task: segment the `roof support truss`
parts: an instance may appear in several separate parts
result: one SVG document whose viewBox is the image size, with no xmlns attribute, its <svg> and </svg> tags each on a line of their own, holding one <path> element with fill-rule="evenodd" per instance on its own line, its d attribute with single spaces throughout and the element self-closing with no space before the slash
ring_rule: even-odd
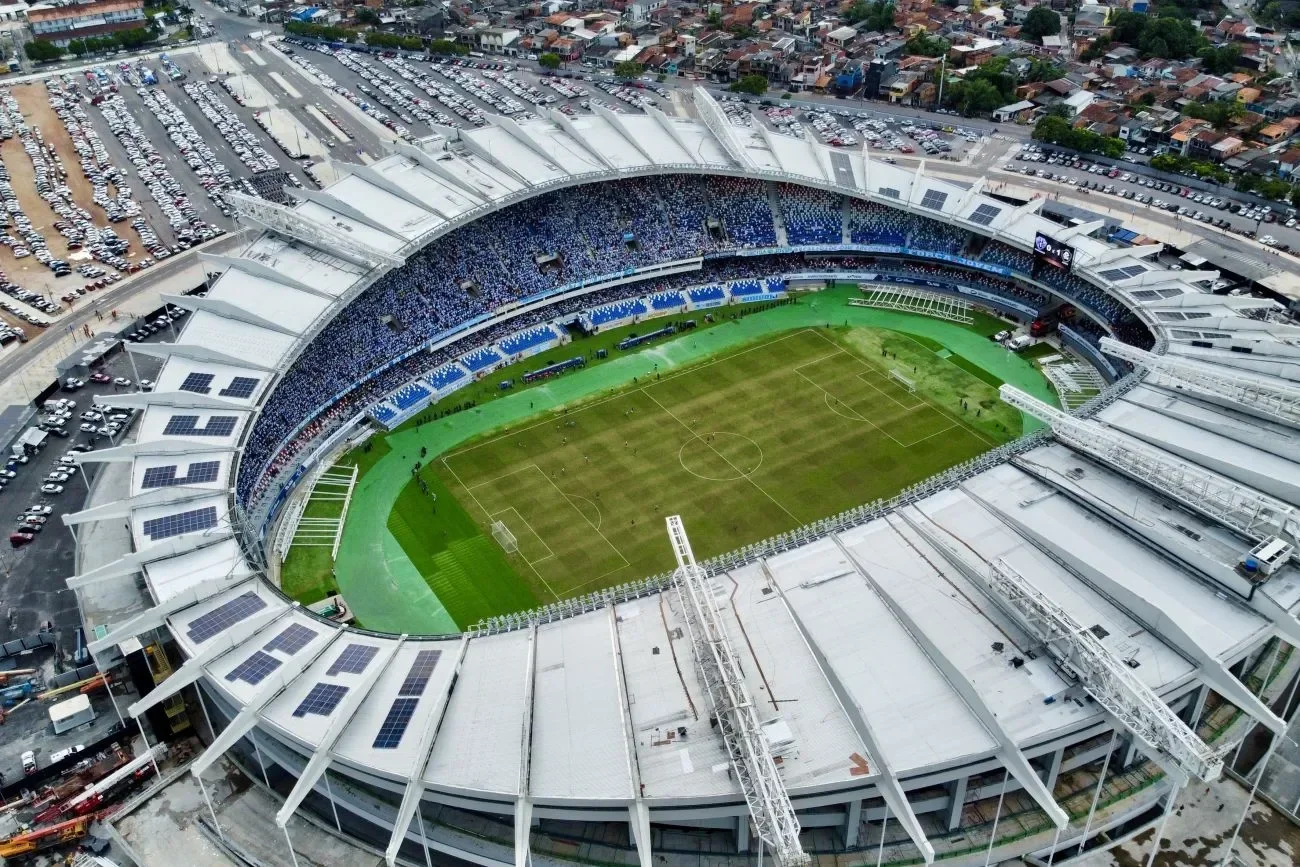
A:
<svg viewBox="0 0 1300 867">
<path fill-rule="evenodd" d="M 428 171 L 455 188 L 462 194 L 471 198 L 475 204 L 481 204 L 489 199 L 484 193 L 455 172 L 440 160 L 417 146 L 401 141 L 392 143 L 393 151 L 415 162 Z M 454 162 L 447 159 L 448 163 Z"/>
<path fill-rule="evenodd" d="M 696 107 L 705 126 L 712 134 L 724 151 L 740 168 L 751 169 L 757 168 L 751 158 L 746 154 L 733 129 L 713 97 L 702 87 L 696 87 L 692 93 Z"/>
<path fill-rule="evenodd" d="M 166 303 L 194 311 L 205 311 L 220 317 L 229 319 L 267 330 L 298 337 L 300 332 L 261 316 L 228 301 L 213 298 L 163 293 L 160 298 Z"/>
<path fill-rule="evenodd" d="M 128 639 L 164 625 L 171 615 L 237 585 L 253 575 L 251 570 L 241 569 L 229 575 L 202 581 L 187 588 L 182 592 L 116 626 L 110 633 L 87 644 L 87 649 L 93 656 Z"/>
<path fill-rule="evenodd" d="M 299 200 L 313 203 L 388 236 L 404 244 L 409 243 L 407 239 L 380 221 L 373 218 L 351 204 L 328 192 L 303 189 L 293 189 L 289 194 Z"/>
<path fill-rule="evenodd" d="M 277 814 L 275 820 L 279 827 L 284 828 L 294 812 L 314 787 L 316 783 L 327 771 L 334 745 L 391 661 L 406 640 L 406 635 L 402 635 L 397 642 L 393 643 L 367 670 L 363 678 L 345 697 L 332 717 L 328 728 Z"/>
<path fill-rule="evenodd" d="M 233 269 L 310 294 L 329 300 L 334 300 L 335 296 L 322 290 L 314 288 L 258 261 L 251 259 L 199 252 L 199 261 L 205 264 L 205 270 L 211 270 L 207 266 L 223 271 Z M 204 300 L 193 296 L 175 296 L 180 300 L 172 302 L 188 308 L 191 302 Z"/>
<path fill-rule="evenodd" d="M 530 791 L 532 723 L 536 668 L 537 624 L 529 626 L 529 633 L 524 690 L 523 718 L 520 733 L 520 763 L 516 805 L 514 813 L 514 853 L 516 867 L 526 867 L 530 854 L 530 843 L 532 806 Z"/>
<path fill-rule="evenodd" d="M 1069 816 L 1055 801 L 1051 793 L 1026 758 L 1011 736 L 986 703 L 975 686 L 921 628 L 906 610 L 878 583 L 855 555 L 843 543 L 837 534 L 832 534 L 832 539 L 862 578 L 885 604 L 893 616 L 908 633 L 999 744 L 998 758 L 1058 828 L 1064 828 L 1069 823 Z M 886 517 L 886 521 L 896 533 L 903 533 Z"/>
<path fill-rule="evenodd" d="M 315 654 L 291 657 L 260 685 L 241 710 L 217 736 L 205 751 L 194 759 L 191 765 L 191 773 L 197 778 L 222 756 L 229 749 L 256 726 L 263 708 L 278 695 L 340 637 L 344 634 L 344 630 L 333 630 Z"/>
<path fill-rule="evenodd" d="M 238 450 L 235 445 L 214 445 L 191 439 L 181 439 L 177 438 L 135 442 L 90 452 L 81 452 L 73 454 L 73 462 L 78 465 L 117 462 L 133 462 L 137 457 L 148 456 L 173 456 L 205 454 L 229 454 Z"/>
<path fill-rule="evenodd" d="M 1120 660 L 1110 653 L 1095 635 L 1035 587 L 1004 560 L 990 563 L 987 586 L 1004 608 L 1013 613 L 1026 631 L 1040 640 L 1062 667 L 1076 677 L 1095 700 L 1118 718 L 1125 727 L 1150 748 L 1163 755 L 1186 775 L 1210 783 L 1221 775 L 1224 756 L 1231 745 L 1214 748 L 1207 745 Z"/>
<path fill-rule="evenodd" d="M 678 564 L 674 583 L 683 609 L 697 664 L 710 697 L 734 772 L 747 802 L 757 835 L 766 842 L 783 866 L 800 865 L 810 860 L 799 841 L 800 827 L 792 804 L 777 770 L 756 713 L 754 700 L 748 689 L 703 569 L 697 566 L 680 517 L 671 515 L 667 520 L 669 535 Z"/>
<path fill-rule="evenodd" d="M 399 267 L 404 261 L 401 256 L 385 252 L 351 238 L 345 234 L 306 217 L 292 209 L 267 200 L 229 191 L 225 196 L 242 218 L 259 224 L 272 231 L 366 267 Z"/>
<path fill-rule="evenodd" d="M 1256 541 L 1275 536 L 1281 536 L 1294 546 L 1297 538 L 1297 520 L 1292 508 L 1278 500 L 1095 422 L 1073 417 L 1005 383 L 999 391 L 1002 399 L 1020 410 L 1049 424 L 1057 438 L 1071 447 L 1149 486 L 1183 505 Z"/>
<path fill-rule="evenodd" d="M 228 527 L 217 537 L 196 533 L 185 534 L 167 539 L 139 551 L 132 552 L 94 569 L 66 579 L 65 583 L 71 589 L 78 589 L 84 586 L 140 572 L 145 565 L 209 546 L 233 538 Z"/>
<path fill-rule="evenodd" d="M 1279 420 L 1293 427 L 1300 427 L 1300 387 L 1281 380 L 1248 374 L 1219 366 L 1208 366 L 1179 356 L 1157 355 L 1104 336 L 1100 348 L 1106 353 L 1146 369 L 1148 373 L 1146 382 L 1175 389 L 1188 389 L 1224 399 L 1240 407 L 1248 413 Z"/>
<path fill-rule="evenodd" d="M 411 771 L 394 823 L 393 833 L 385 853 L 385 860 L 389 867 L 394 867 L 399 851 L 424 792 L 424 774 L 438 729 L 445 713 L 450 697 L 449 691 L 444 690 L 440 695 L 436 706 L 429 714 L 419 740 L 416 752 L 417 760 Z M 460 643 L 454 667 L 458 671 L 462 663 L 468 646 L 469 636 L 465 635 Z"/>
<path fill-rule="evenodd" d="M 197 344 L 168 342 L 170 343 L 125 343 L 127 350 L 133 354 L 165 360 L 172 357 L 188 359 L 197 362 L 219 364 L 262 371 L 268 371 L 274 369 L 276 359 L 255 360 L 233 355 Z"/>
</svg>

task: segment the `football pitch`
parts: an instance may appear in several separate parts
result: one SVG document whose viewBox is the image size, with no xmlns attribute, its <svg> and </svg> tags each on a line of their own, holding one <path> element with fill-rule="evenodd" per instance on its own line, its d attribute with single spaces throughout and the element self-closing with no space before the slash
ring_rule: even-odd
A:
<svg viewBox="0 0 1300 867">
<path fill-rule="evenodd" d="M 642 378 L 611 394 L 475 439 L 430 461 L 418 472 L 430 494 L 412 479 L 397 503 L 388 525 L 456 623 L 464 627 L 483 617 L 546 603 L 663 571 L 673 565 L 663 518 L 681 513 L 698 557 L 716 555 L 899 490 L 1018 435 L 1020 416 L 998 402 L 992 386 L 907 336 L 874 329 L 804 328 L 775 335 L 684 369 Z M 490 533 L 498 521 L 517 541 L 517 552 L 507 554 Z M 933 395 L 948 396 L 950 405 L 942 407 Z"/>
</svg>

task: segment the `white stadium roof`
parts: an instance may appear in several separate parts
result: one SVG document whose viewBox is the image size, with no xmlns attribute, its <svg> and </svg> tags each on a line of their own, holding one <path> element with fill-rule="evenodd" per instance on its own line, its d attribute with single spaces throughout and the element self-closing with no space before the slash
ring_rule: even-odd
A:
<svg viewBox="0 0 1300 867">
<path fill-rule="evenodd" d="M 342 181 L 290 208 L 240 199 L 243 217 L 268 227 L 238 258 L 205 257 L 209 270 L 222 270 L 170 349 L 155 391 L 121 399 L 146 408 L 136 444 L 78 458 L 132 460 L 130 500 L 73 520 L 128 516 L 134 553 L 71 581 L 76 586 L 143 571 L 157 611 L 106 626 L 98 651 L 165 620 L 189 662 L 132 713 L 200 677 L 257 725 L 325 764 L 439 792 L 541 806 L 574 803 L 661 807 L 740 797 L 687 642 L 672 637 L 686 623 L 676 594 L 645 597 L 529 629 L 435 641 L 347 632 L 295 608 L 258 576 L 232 535 L 233 450 L 275 380 L 330 317 L 403 256 L 480 215 L 555 188 L 632 174 L 711 172 L 806 184 L 925 213 L 1029 251 L 1039 230 L 1076 248 L 1075 272 L 1110 290 L 1168 343 L 1168 353 L 1291 388 L 1300 376 L 1294 330 L 1257 317 L 1153 262 L 1154 248 L 1123 251 L 1039 216 L 1037 200 L 1017 207 L 916 170 L 768 132 L 731 127 L 709 95 L 698 91 L 700 121 L 607 112 L 518 123 L 501 118 L 417 147 L 403 144 L 373 166 L 341 166 Z M 783 779 L 795 801 L 825 791 L 878 785 L 888 790 L 941 770 L 999 756 L 1018 777 L 1059 738 L 1102 722 L 1100 707 L 1065 699 L 1074 685 L 1045 654 L 1012 669 L 1005 659 L 1033 642 L 980 587 L 990 563 L 1003 561 L 1084 626 L 1148 688 L 1167 700 L 1231 676 L 1225 670 L 1272 633 L 1300 633 L 1290 612 L 1300 599 L 1300 574 L 1289 561 L 1249 598 L 1224 591 L 1249 543 L 1200 514 L 1172 510 L 1159 478 L 1144 482 L 1050 440 L 1008 462 L 995 463 L 886 516 L 714 575 L 710 584 L 734 603 L 723 610 L 728 629 L 746 632 L 744 674 L 761 722 L 798 747 L 783 758 Z M 1125 434 L 1175 463 L 1198 464 L 1239 485 L 1300 504 L 1300 459 L 1295 426 L 1196 383 L 1177 388 L 1141 384 L 1097 413 L 1092 424 Z M 183 476 L 202 463 L 202 482 L 145 488 L 150 470 Z M 410 719 L 394 747 L 381 740 L 394 712 Z M 1181 310 L 1208 311 L 1192 325 L 1163 315 Z M 148 454 L 155 445 L 184 454 Z"/>
</svg>

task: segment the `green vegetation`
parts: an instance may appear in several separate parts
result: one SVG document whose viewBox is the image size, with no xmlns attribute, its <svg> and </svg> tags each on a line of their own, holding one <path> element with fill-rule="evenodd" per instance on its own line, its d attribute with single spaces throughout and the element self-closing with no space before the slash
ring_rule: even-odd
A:
<svg viewBox="0 0 1300 867">
<path fill-rule="evenodd" d="M 744 76 L 737 81 L 732 83 L 728 89 L 732 92 L 746 93 L 756 96 L 762 96 L 766 91 L 768 87 L 768 82 L 765 76 L 758 74 L 749 74 Z"/>
<path fill-rule="evenodd" d="M 1049 7 L 1041 5 L 1033 7 L 1027 15 L 1021 30 L 1021 34 L 1030 38 L 1039 38 L 1044 36 L 1060 34 L 1061 30 L 1061 23 L 1060 16 Z"/>
<path fill-rule="evenodd" d="M 1189 158 L 1171 154 L 1163 154 L 1151 158 L 1150 165 L 1155 169 L 1168 172 L 1188 175 L 1222 184 L 1230 181 L 1230 176 L 1227 171 L 1211 162 L 1193 160 Z"/>
<path fill-rule="evenodd" d="M 381 24 L 380 15 L 374 10 L 365 6 L 354 6 L 353 17 L 357 22 L 368 25 L 377 26 Z"/>
<path fill-rule="evenodd" d="M 1183 112 L 1187 116 L 1206 120 L 1212 123 L 1216 129 L 1221 129 L 1229 125 L 1237 119 L 1245 112 L 1241 104 L 1234 100 L 1223 102 L 1199 103 L 1189 103 L 1184 107 Z"/>
<path fill-rule="evenodd" d="M 37 63 L 53 61 L 61 58 L 65 54 L 64 50 L 48 42 L 34 40 L 24 44 L 24 52 L 29 59 Z"/>
<path fill-rule="evenodd" d="M 862 25 L 861 32 L 889 30 L 893 27 L 895 11 L 895 4 L 884 0 L 874 0 L 870 3 L 865 0 L 857 0 L 844 17 L 850 25 Z"/>
<path fill-rule="evenodd" d="M 284 23 L 285 32 L 294 35 L 331 42 L 338 42 L 351 43 L 356 41 L 358 34 L 355 30 L 329 25 L 320 25 L 292 20 Z"/>
<path fill-rule="evenodd" d="M 947 41 L 937 37 L 931 37 L 923 33 L 918 33 L 909 39 L 905 45 L 905 53 L 912 55 L 935 57 L 940 57 L 946 54 L 950 46 Z"/>
<path fill-rule="evenodd" d="M 615 65 L 614 72 L 617 77 L 627 79 L 631 79 L 639 77 L 644 71 L 644 66 L 634 61 L 624 61 Z"/>
<path fill-rule="evenodd" d="M 438 39 L 432 41 L 428 47 L 428 51 L 432 54 L 443 55 L 453 55 L 462 56 L 468 54 L 468 48 L 461 44 L 445 39 Z"/>
<path fill-rule="evenodd" d="M 1196 55 L 1207 44 L 1207 40 L 1192 21 L 1170 16 L 1160 17 L 1121 9 L 1110 16 L 1109 23 L 1112 28 L 1111 38 L 1114 42 L 1127 44 L 1137 49 L 1146 57 L 1156 57 L 1174 60 L 1183 59 Z"/>
<path fill-rule="evenodd" d="M 1067 120 L 1056 116 L 1045 116 L 1036 124 L 1033 134 L 1035 140 L 1055 144 L 1082 152 L 1095 153 L 1116 159 L 1122 158 L 1125 148 L 1123 140 L 1116 137 L 1108 137 L 1086 130 L 1073 128 Z"/>
<path fill-rule="evenodd" d="M 545 52 L 538 57 L 538 65 L 545 69 L 552 70 L 559 68 L 561 61 L 559 56 L 552 52 Z"/>
<path fill-rule="evenodd" d="M 404 36 L 397 34 L 378 31 L 366 31 L 365 36 L 365 41 L 367 45 L 376 47 L 398 49 L 409 51 L 422 51 L 423 45 L 418 36 Z"/>
<path fill-rule="evenodd" d="M 1014 101 L 1016 79 L 1008 70 L 1010 57 L 997 57 L 985 62 L 962 78 L 948 86 L 945 95 L 945 101 L 966 116 L 990 113 L 995 109 Z"/>
<path fill-rule="evenodd" d="M 1241 48 L 1234 43 L 1218 47 L 1207 46 L 1198 53 L 1203 62 L 1203 67 L 1206 72 L 1213 74 L 1220 75 L 1232 72 L 1236 67 L 1241 55 Z"/>
</svg>

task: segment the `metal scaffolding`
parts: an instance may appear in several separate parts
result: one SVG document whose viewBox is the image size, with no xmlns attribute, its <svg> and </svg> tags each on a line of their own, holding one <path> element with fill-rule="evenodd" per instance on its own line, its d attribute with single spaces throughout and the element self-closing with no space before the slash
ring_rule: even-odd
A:
<svg viewBox="0 0 1300 867">
<path fill-rule="evenodd" d="M 1245 410 L 1272 418 L 1292 426 L 1300 426 L 1300 388 L 1281 380 L 1269 379 L 1220 365 L 1211 366 L 1176 356 L 1154 354 L 1104 336 L 1101 341 L 1101 350 L 1107 354 L 1145 368 L 1148 373 L 1146 381 L 1151 384 L 1179 390 L 1185 389 L 1223 398 L 1241 406 Z"/>
<path fill-rule="evenodd" d="M 1256 541 L 1278 536 L 1295 546 L 1298 527 L 1294 510 L 1281 501 L 1098 423 L 1073 417 L 1009 385 L 1003 385 L 999 392 L 1003 401 L 1049 424 L 1057 439 L 1076 450 L 1094 457 L 1191 509 Z"/>
<path fill-rule="evenodd" d="M 805 864 L 810 860 L 799 842 L 800 827 L 792 804 L 777 769 L 758 719 L 754 701 L 748 690 L 703 569 L 697 565 L 680 516 L 671 516 L 666 519 L 669 536 L 678 564 L 675 581 L 702 681 L 708 690 L 719 729 L 722 733 L 734 772 L 747 802 L 755 833 L 773 852 L 779 862 L 786 867 Z"/>
<path fill-rule="evenodd" d="M 1209 782 L 1219 778 L 1229 745 L 1213 748 L 1207 745 L 1153 692 L 1120 660 L 1104 646 L 1099 638 L 1041 592 L 1006 562 L 999 559 L 989 565 L 989 586 L 1004 605 L 1015 614 L 1025 630 L 1039 640 L 1065 670 L 1077 678 L 1091 696 L 1142 742 L 1188 776 Z"/>
</svg>

